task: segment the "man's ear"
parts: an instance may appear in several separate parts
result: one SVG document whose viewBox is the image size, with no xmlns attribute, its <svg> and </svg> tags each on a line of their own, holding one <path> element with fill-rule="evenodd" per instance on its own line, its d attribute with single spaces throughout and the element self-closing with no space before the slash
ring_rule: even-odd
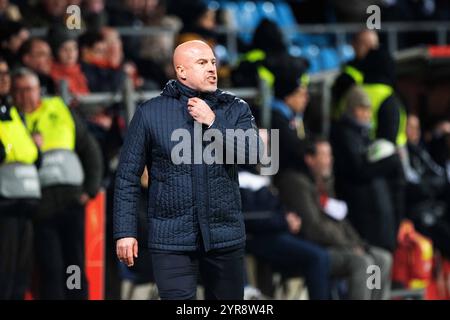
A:
<svg viewBox="0 0 450 320">
<path fill-rule="evenodd" d="M 178 77 L 183 80 L 186 80 L 186 75 L 185 68 L 181 65 L 177 65 L 176 68 L 176 72 Z"/>
</svg>

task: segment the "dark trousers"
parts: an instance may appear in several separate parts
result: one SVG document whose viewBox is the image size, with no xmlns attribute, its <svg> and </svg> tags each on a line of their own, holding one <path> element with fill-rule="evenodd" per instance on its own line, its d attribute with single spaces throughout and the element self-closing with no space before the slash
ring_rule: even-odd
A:
<svg viewBox="0 0 450 320">
<path fill-rule="evenodd" d="M 28 287 L 30 278 L 32 261 L 32 224 L 30 219 L 24 216 L 8 215 L 8 213 L 2 212 L 0 214 L 0 300 L 20 300 L 24 298 L 25 292 Z"/>
<path fill-rule="evenodd" d="M 39 299 L 49 299 L 53 300 L 72 299 L 87 299 L 88 295 L 87 281 L 85 273 L 84 240 L 84 206 L 79 204 L 75 204 L 65 209 L 63 212 L 58 212 L 50 217 L 35 222 L 35 256 L 37 270 L 38 284 L 37 293 Z M 69 289 L 67 285 L 68 278 L 77 273 L 66 269 L 72 265 L 78 266 L 80 271 L 80 279 L 81 289 L 77 288 Z M 68 282 L 74 284 L 76 280 Z"/>
<path fill-rule="evenodd" d="M 159 294 L 162 300 L 182 300 L 195 299 L 198 280 L 198 275 L 200 275 L 205 291 L 205 300 L 242 300 L 244 288 L 244 247 L 237 248 L 214 250 L 206 252 L 200 249 L 195 252 L 176 253 L 166 252 L 152 252 L 152 261 L 155 280 L 158 288 Z"/>
<path fill-rule="evenodd" d="M 303 275 L 307 286 L 310 299 L 314 300 L 325 299 L 329 299 L 329 261 L 328 252 L 319 246 L 299 238 L 286 232 L 281 233 L 271 234 L 263 236 L 256 236 L 252 239 L 247 241 L 247 248 L 248 252 L 269 263 L 278 271 L 291 275 Z"/>
</svg>

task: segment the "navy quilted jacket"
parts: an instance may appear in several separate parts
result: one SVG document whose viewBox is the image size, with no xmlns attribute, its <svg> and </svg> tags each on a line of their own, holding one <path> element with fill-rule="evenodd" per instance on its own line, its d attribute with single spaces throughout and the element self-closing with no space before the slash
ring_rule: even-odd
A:
<svg viewBox="0 0 450 320">
<path fill-rule="evenodd" d="M 130 124 L 122 150 L 116 178 L 114 208 L 114 238 L 137 237 L 137 208 L 140 189 L 140 178 L 145 165 L 149 170 L 150 184 L 148 198 L 149 244 L 150 249 L 177 251 L 192 251 L 198 249 L 200 235 L 206 251 L 243 244 L 245 240 L 245 232 L 240 197 L 236 164 L 174 164 L 171 160 L 171 149 L 181 141 L 171 141 L 172 132 L 180 127 L 190 131 L 193 137 L 194 120 L 187 111 L 187 100 L 191 97 L 199 97 L 207 102 L 216 115 L 215 121 L 211 127 L 219 130 L 224 133 L 226 129 L 252 129 L 256 138 L 258 134 L 254 119 L 247 103 L 231 94 L 218 90 L 213 93 L 199 93 L 172 79 L 166 85 L 161 95 L 146 102 L 139 106 Z M 245 154 L 247 160 L 250 153 L 257 152 L 257 148 L 250 148 L 248 141 L 242 148 L 225 139 L 222 146 L 224 151 L 228 148 L 234 148 L 236 154 Z M 208 128 L 203 126 L 203 133 Z M 208 144 L 203 141 L 203 148 Z"/>
</svg>

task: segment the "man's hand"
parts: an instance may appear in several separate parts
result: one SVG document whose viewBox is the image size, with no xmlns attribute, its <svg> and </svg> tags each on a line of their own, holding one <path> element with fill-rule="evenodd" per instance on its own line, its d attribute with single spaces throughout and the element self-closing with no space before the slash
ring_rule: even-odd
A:
<svg viewBox="0 0 450 320">
<path fill-rule="evenodd" d="M 214 112 L 211 109 L 207 103 L 203 100 L 199 98 L 189 98 L 187 105 L 188 103 L 188 111 L 191 116 L 197 121 L 208 126 L 209 126 L 214 122 L 215 116 Z"/>
<path fill-rule="evenodd" d="M 296 234 L 299 233 L 301 226 L 301 218 L 294 212 L 288 212 L 285 217 L 288 224 L 289 230 L 292 234 Z"/>
<path fill-rule="evenodd" d="M 133 266 L 134 264 L 134 258 L 138 258 L 138 243 L 136 239 L 131 237 L 127 237 L 129 238 L 124 238 L 117 240 L 116 247 L 116 251 L 118 259 L 129 267 Z"/>
</svg>

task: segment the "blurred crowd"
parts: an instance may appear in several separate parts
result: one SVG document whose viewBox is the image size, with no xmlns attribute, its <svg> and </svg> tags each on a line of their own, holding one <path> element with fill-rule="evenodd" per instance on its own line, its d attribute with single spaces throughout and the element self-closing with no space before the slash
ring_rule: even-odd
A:
<svg viewBox="0 0 450 320">
<path fill-rule="evenodd" d="M 126 111 L 123 103 L 104 102 L 88 108 L 79 103 L 82 96 L 102 92 L 120 93 L 129 78 L 135 90 L 160 90 L 174 75 L 171 58 L 174 46 L 197 38 L 208 43 L 216 53 L 221 87 L 256 87 L 264 79 L 271 92 L 271 128 L 279 130 L 280 171 L 272 178 L 261 176 L 258 168 L 244 167 L 239 173 L 242 203 L 248 236 L 247 253 L 285 277 L 303 276 L 310 299 L 329 299 L 333 288 L 338 288 L 342 299 L 386 299 L 390 297 L 392 271 L 399 230 L 404 219 L 410 219 L 418 231 L 429 238 L 443 257 L 450 260 L 450 113 L 445 114 L 425 130 L 417 113 L 406 105 L 396 86 L 395 62 L 380 41 L 376 32 L 364 30 L 354 35 L 352 42 L 355 58 L 342 66 L 330 92 L 330 133 L 326 137 L 312 125 L 309 116 L 315 105 L 311 98 L 308 59 L 290 55 L 283 33 L 275 21 L 264 20 L 259 23 L 249 44 L 239 43 L 240 55 L 237 64 L 232 64 L 227 54 L 226 39 L 216 28 L 227 25 L 227 12 L 201 1 L 138 0 L 22 1 L 0 0 L 0 299 L 23 299 L 27 291 L 36 299 L 88 299 L 88 284 L 85 274 L 84 211 L 86 205 L 102 188 L 106 190 L 106 298 L 119 299 L 123 282 L 139 284 L 152 282 L 151 260 L 143 249 L 135 266 L 129 269 L 117 261 L 111 235 L 112 197 L 117 160 L 126 130 Z M 81 266 L 82 290 L 67 290 L 65 269 L 70 265 Z M 142 178 L 142 201 L 140 207 L 139 238 L 145 240 L 146 190 L 150 182 L 146 170 Z M 73 4 L 81 7 L 80 30 L 66 28 L 67 7 Z M 158 27 L 170 31 L 140 35 L 120 35 L 117 27 Z M 377 265 L 381 270 L 381 289 L 371 290 L 366 285 L 367 267 Z M 446 6 L 446 1 L 414 1 L 423 4 L 423 10 L 444 17 L 435 6 Z M 249 279 L 245 298 L 257 297 L 262 294 Z M 262 115 L 256 99 L 251 106 L 260 127 Z M 60 97 L 65 84 L 71 96 L 64 100 Z M 408 1 L 384 1 L 395 8 Z M 31 31 L 43 27 L 45 36 L 35 36 Z"/>
</svg>

